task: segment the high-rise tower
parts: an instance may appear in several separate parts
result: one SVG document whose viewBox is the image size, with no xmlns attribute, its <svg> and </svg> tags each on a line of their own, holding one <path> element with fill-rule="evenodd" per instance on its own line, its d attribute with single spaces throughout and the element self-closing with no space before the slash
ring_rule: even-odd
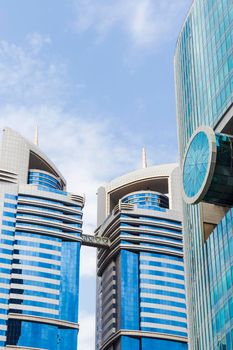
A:
<svg viewBox="0 0 233 350">
<path fill-rule="evenodd" d="M 181 206 L 181 200 L 179 184 L 179 170 L 176 165 L 171 164 L 141 169 L 118 178 L 98 190 L 98 227 L 96 231 L 96 237 L 107 238 L 109 242 L 109 249 L 98 249 L 97 266 L 97 317 L 96 344 L 97 350 L 139 350 L 158 349 L 183 350 L 187 349 L 187 334 L 183 254 Z"/>
<path fill-rule="evenodd" d="M 177 114 L 182 171 L 183 195 L 185 201 L 184 212 L 184 234 L 187 280 L 187 300 L 191 350 L 233 349 L 233 237 L 232 233 L 233 221 L 233 168 L 232 164 L 233 155 L 232 151 L 233 147 L 233 0 L 194 0 L 178 39 L 175 57 L 176 93 L 177 97 Z"/>
<path fill-rule="evenodd" d="M 4 129 L 0 157 L 0 203 L 1 207 L 0 264 L 0 349 L 22 349 L 77 350 L 77 343 L 78 323 L 79 259 L 82 224 L 82 210 L 84 203 L 83 197 L 66 192 L 66 184 L 65 180 L 57 168 L 38 148 L 10 129 Z"/>
</svg>

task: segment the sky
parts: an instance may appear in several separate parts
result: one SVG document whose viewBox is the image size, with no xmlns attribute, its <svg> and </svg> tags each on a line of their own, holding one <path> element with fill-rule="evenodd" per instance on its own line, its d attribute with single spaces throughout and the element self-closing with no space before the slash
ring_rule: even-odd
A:
<svg viewBox="0 0 233 350">
<path fill-rule="evenodd" d="M 84 211 L 84 233 L 93 235 L 96 225 L 96 191 L 99 186 L 120 175 L 140 168 L 142 147 L 146 146 L 149 165 L 178 161 L 173 60 L 177 37 L 192 0 L 19 0 L 0 0 L 0 130 L 8 125 L 33 142 L 35 127 L 39 128 L 39 146 L 57 165 L 67 180 L 69 191 L 81 194 L 85 193 L 86 203 Z M 96 251 L 92 248 L 82 247 L 79 308 L 80 316 L 79 350 L 94 350 L 95 334 L 95 272 Z"/>
</svg>

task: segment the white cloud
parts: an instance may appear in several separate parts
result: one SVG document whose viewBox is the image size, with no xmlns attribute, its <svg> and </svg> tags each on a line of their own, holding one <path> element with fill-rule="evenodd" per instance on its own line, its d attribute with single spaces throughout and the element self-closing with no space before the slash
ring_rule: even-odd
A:
<svg viewBox="0 0 233 350">
<path fill-rule="evenodd" d="M 0 129 L 6 126 L 11 127 L 29 139 L 33 140 L 35 126 L 39 124 L 39 141 L 41 149 L 52 159 L 64 175 L 67 180 L 69 191 L 86 195 L 86 204 L 84 212 L 84 233 L 93 234 L 96 224 L 96 189 L 105 182 L 128 171 L 133 170 L 137 167 L 140 155 L 134 143 L 140 144 L 140 135 L 135 139 L 133 134 L 127 133 L 122 125 L 114 123 L 111 117 L 107 115 L 87 115 L 85 111 L 77 113 L 66 109 L 61 101 L 66 100 L 68 88 L 68 79 L 66 75 L 66 67 L 61 63 L 52 61 L 40 54 L 44 44 L 50 44 L 50 39 L 33 34 L 27 37 L 27 44 L 20 46 L 4 41 L 0 41 Z M 94 349 L 94 315 L 80 314 L 80 349 L 90 350 Z M 81 257 L 81 278 L 95 277 L 95 250 L 83 249 Z M 81 301 L 83 310 L 88 300 Z M 105 26 L 111 25 L 111 18 Z M 143 22 L 143 18 L 136 21 Z"/>
<path fill-rule="evenodd" d="M 110 116 L 99 116 L 95 114 L 87 116 L 84 110 L 82 114 L 74 112 L 65 112 L 63 106 L 60 102 L 64 98 L 64 88 L 69 85 L 67 77 L 61 69 L 62 64 L 49 61 L 39 52 L 44 44 L 51 44 L 50 38 L 36 33 L 28 35 L 26 41 L 30 44 L 20 46 L 4 41 L 0 41 L 0 99 L 2 103 L 0 109 L 0 129 L 8 125 L 33 141 L 34 127 L 39 124 L 40 146 L 61 170 L 67 180 L 69 191 L 85 194 L 86 198 L 86 203 L 84 211 L 84 233 L 93 234 L 96 226 L 96 190 L 100 185 L 119 174 L 135 168 L 137 155 L 135 150 L 133 136 L 128 134 L 112 121 Z M 87 250 L 81 255 L 83 269 L 81 271 L 82 276 L 95 276 L 95 254 Z"/>
<path fill-rule="evenodd" d="M 34 130 L 37 123 L 39 126 L 39 140 L 41 149 L 57 164 L 67 180 L 68 190 L 82 194 L 85 193 L 86 198 L 85 219 L 85 233 L 93 233 L 96 222 L 96 191 L 98 187 L 109 179 L 127 170 L 135 168 L 137 155 L 134 146 L 133 139 L 130 139 L 128 134 L 121 133 L 120 137 L 115 131 L 110 122 L 103 119 L 101 123 L 91 120 L 84 119 L 83 116 L 66 113 L 63 110 L 49 106 L 23 107 L 8 106 L 0 108 L 0 127 L 9 126 L 21 133 L 25 136 L 33 140 Z"/>
<path fill-rule="evenodd" d="M 34 53 L 37 54 L 43 47 L 45 45 L 51 44 L 51 39 L 48 35 L 44 36 L 39 33 L 35 32 L 33 33 L 29 33 L 26 38 Z"/>
<path fill-rule="evenodd" d="M 74 0 L 76 12 L 75 26 L 78 31 L 82 32 L 93 28 L 97 32 L 99 40 L 103 38 L 116 26 L 126 32 L 134 46 L 139 47 L 155 47 L 174 37 L 178 28 L 182 23 L 178 22 L 185 13 L 192 0 L 177 0 L 175 1 L 167 0 L 100 0 Z"/>
<path fill-rule="evenodd" d="M 135 167 L 136 154 L 133 137 L 121 130 L 120 126 L 116 127 L 109 116 L 101 117 L 95 114 L 87 116 L 85 111 L 79 113 L 66 111 L 60 100 L 66 97 L 64 90 L 68 84 L 68 79 L 65 74 L 65 70 L 60 69 L 63 65 L 44 58 L 40 51 L 44 44 L 49 44 L 49 39 L 34 34 L 27 37 L 27 44 L 20 46 L 4 41 L 0 41 L 0 102 L 0 129 L 9 126 L 33 141 L 35 126 L 39 124 L 39 141 L 41 149 L 52 159 L 64 175 L 67 180 L 69 191 L 86 195 L 86 203 L 84 211 L 84 233 L 93 234 L 96 226 L 96 191 L 99 186 L 111 178 Z M 93 350 L 95 337 L 94 326 L 94 315 L 80 313 L 80 320 L 81 327 L 80 334 L 80 349 Z M 84 248 L 81 254 L 81 278 L 95 278 L 96 250 Z M 88 304 L 88 300 L 80 300 L 83 311 Z"/>
<path fill-rule="evenodd" d="M 47 60 L 45 56 L 42 60 L 40 54 L 44 44 L 44 43 L 50 41 L 49 37 L 44 37 L 39 34 L 34 33 L 27 36 L 27 39 L 23 46 L 18 46 L 13 43 L 5 41 L 0 41 L 0 100 L 1 104 L 15 104 L 27 105 L 55 103 L 61 105 L 61 101 L 67 98 L 67 94 L 69 91 L 67 81 L 65 77 L 66 73 L 66 68 L 64 64 Z"/>
<path fill-rule="evenodd" d="M 65 112 L 62 106 L 56 107 L 50 103 L 44 104 L 38 98 L 38 104 L 34 103 L 33 105 L 24 103 L 23 105 L 9 103 L 0 107 L 0 130 L 7 126 L 11 127 L 32 141 L 36 124 L 39 125 L 39 141 L 41 149 L 51 158 L 61 171 L 67 180 L 68 188 L 69 191 L 86 195 L 86 203 L 84 211 L 84 232 L 88 234 L 93 234 L 96 227 L 96 191 L 98 187 L 106 181 L 121 173 L 135 168 L 136 160 L 137 156 L 135 151 L 133 139 L 123 132 L 120 136 L 115 130 L 116 129 L 109 118 L 95 119 L 85 118 L 85 114 L 79 115 L 75 113 L 71 113 Z M 94 348 L 95 335 L 94 327 L 94 315 L 88 315 L 80 314 L 80 323 L 81 327 L 79 339 L 80 343 L 80 349 L 91 350 Z M 81 283 L 83 278 L 91 277 L 95 279 L 96 263 L 96 250 L 83 247 L 81 251 Z M 19 77 L 15 81 L 16 86 L 12 88 L 17 90 L 23 79 L 23 74 L 19 73 Z M 83 310 L 88 306 L 88 300 L 79 300 Z M 41 77 L 44 81 L 43 71 L 41 71 Z M 0 100 L 2 96 L 0 90 Z"/>
<path fill-rule="evenodd" d="M 80 325 L 80 330 L 79 343 L 78 348 L 82 350 L 91 350 L 95 349 L 95 339 L 93 336 L 93 335 L 95 332 L 95 315 L 93 314 L 84 313 L 80 313 L 80 319 L 82 319 L 82 323 Z"/>
</svg>

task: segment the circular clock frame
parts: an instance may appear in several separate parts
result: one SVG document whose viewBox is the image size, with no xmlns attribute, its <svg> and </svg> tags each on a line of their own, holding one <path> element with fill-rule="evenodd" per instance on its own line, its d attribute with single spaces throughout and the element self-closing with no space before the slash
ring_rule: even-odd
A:
<svg viewBox="0 0 233 350">
<path fill-rule="evenodd" d="M 183 159 L 182 170 L 182 193 L 184 199 L 187 204 L 197 204 L 203 199 L 207 192 L 211 183 L 212 178 L 214 173 L 216 162 L 217 149 L 216 142 L 216 137 L 214 131 L 209 127 L 205 126 L 201 126 L 193 133 L 186 149 L 185 154 Z M 184 180 L 187 175 L 184 172 L 187 170 L 185 166 L 186 165 L 187 157 L 189 154 L 190 149 L 195 139 L 200 133 L 204 133 L 208 141 L 208 154 L 208 159 L 204 177 L 198 189 L 193 196 L 189 196 L 186 192 L 185 187 Z M 193 163 L 191 170 L 190 168 L 190 173 L 192 177 L 190 181 L 194 181 L 195 177 L 198 178 L 198 170 Z M 194 163 L 199 161 L 198 159 L 194 159 Z M 206 150 L 201 149 L 200 153 Z M 196 151 L 194 155 L 199 155 Z"/>
</svg>

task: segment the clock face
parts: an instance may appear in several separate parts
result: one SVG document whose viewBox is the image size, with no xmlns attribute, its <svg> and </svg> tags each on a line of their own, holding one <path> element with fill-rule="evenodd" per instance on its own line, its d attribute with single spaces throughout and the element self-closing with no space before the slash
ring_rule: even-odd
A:
<svg viewBox="0 0 233 350">
<path fill-rule="evenodd" d="M 185 201 L 190 204 L 194 204 L 199 202 L 203 198 L 207 191 L 213 174 L 213 170 L 215 165 L 216 153 L 216 146 L 215 135 L 213 130 L 207 127 L 200 127 L 192 136 L 186 151 L 183 164 L 183 193 Z"/>
</svg>

